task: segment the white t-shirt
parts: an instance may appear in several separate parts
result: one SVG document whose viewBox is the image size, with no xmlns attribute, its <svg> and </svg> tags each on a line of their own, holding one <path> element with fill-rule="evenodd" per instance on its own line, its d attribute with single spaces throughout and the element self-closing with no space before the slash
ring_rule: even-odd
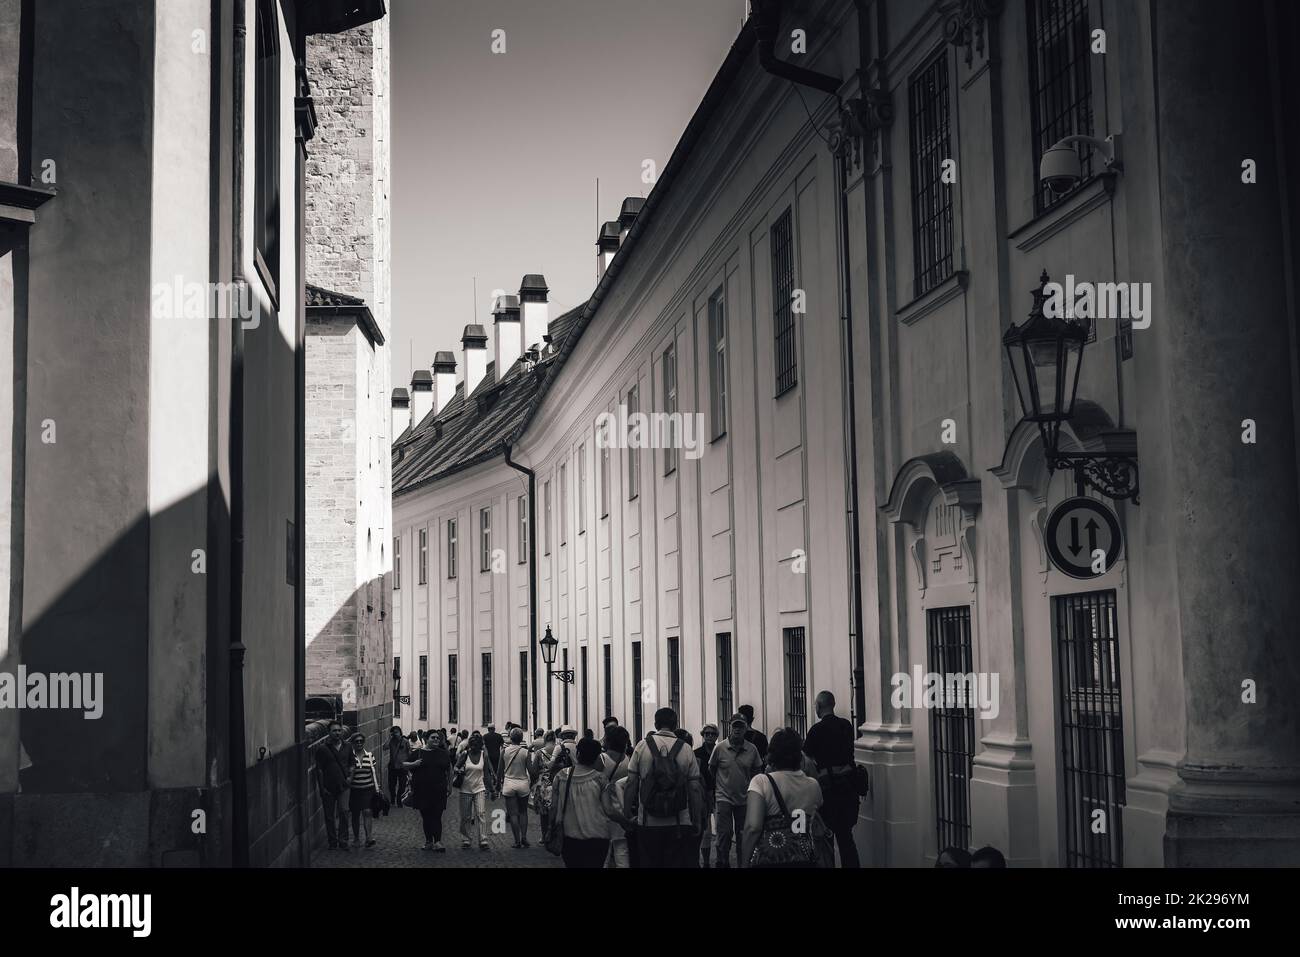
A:
<svg viewBox="0 0 1300 957">
<path fill-rule="evenodd" d="M 823 802 L 822 790 L 817 780 L 808 776 L 802 771 L 776 770 L 769 772 L 779 788 L 788 811 L 792 814 L 797 810 L 802 810 L 809 818 L 818 811 Z M 764 799 L 767 815 L 780 815 L 780 808 L 767 774 L 759 773 L 750 782 L 747 792 L 760 794 Z"/>
<path fill-rule="evenodd" d="M 475 762 L 473 756 L 467 753 L 463 764 L 464 776 L 460 789 L 460 793 L 472 794 L 486 791 L 484 780 L 484 767 L 487 759 L 485 751 L 480 751 L 477 762 Z"/>
</svg>

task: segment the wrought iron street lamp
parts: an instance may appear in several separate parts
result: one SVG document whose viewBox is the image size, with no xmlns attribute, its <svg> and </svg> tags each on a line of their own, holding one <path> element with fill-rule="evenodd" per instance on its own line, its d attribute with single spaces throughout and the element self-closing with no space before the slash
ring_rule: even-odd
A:
<svg viewBox="0 0 1300 957">
<path fill-rule="evenodd" d="M 1088 485 L 1110 498 L 1139 500 L 1138 468 L 1135 459 L 1126 455 L 1060 451 L 1060 425 L 1072 419 L 1088 327 L 1075 319 L 1046 315 L 1044 309 L 1049 278 L 1045 270 L 1041 275 L 1039 288 L 1033 291 L 1033 305 L 1027 321 L 1018 326 L 1013 322 L 1004 335 L 1003 343 L 1010 361 L 1018 397 L 1024 418 L 1037 424 L 1043 444 L 1047 466 L 1053 472 L 1068 468 L 1074 470 L 1077 492 L 1081 496 Z"/>
<path fill-rule="evenodd" d="M 547 625 L 543 639 L 539 642 L 548 672 L 548 677 L 552 676 L 566 683 L 574 683 L 574 670 L 568 670 L 553 671 L 559 643 L 554 637 L 550 625 Z"/>
</svg>

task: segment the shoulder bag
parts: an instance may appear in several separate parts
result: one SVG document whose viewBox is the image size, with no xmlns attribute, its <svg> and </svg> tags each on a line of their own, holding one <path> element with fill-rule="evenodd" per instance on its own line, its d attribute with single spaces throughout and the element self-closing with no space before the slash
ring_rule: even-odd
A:
<svg viewBox="0 0 1300 957">
<path fill-rule="evenodd" d="M 550 821 L 549 829 L 545 837 L 544 844 L 547 850 L 555 856 L 561 856 L 564 843 L 564 818 L 573 788 L 573 770 L 569 768 L 569 776 L 563 800 L 559 810 L 559 814 Z"/>
<path fill-rule="evenodd" d="M 779 814 L 766 816 L 762 833 L 750 857 L 748 866 L 752 868 L 813 868 L 818 866 L 821 860 L 815 839 L 811 832 L 816 815 L 806 815 L 804 833 L 795 833 L 794 820 L 785 803 L 778 786 L 770 773 L 765 772 L 779 808 Z"/>
</svg>

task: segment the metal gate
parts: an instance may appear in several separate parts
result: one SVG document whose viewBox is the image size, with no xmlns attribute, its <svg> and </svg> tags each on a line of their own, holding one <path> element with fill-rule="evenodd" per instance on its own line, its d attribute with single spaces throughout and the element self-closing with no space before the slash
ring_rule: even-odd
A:
<svg viewBox="0 0 1300 957">
<path fill-rule="evenodd" d="M 929 718 L 937 845 L 939 852 L 948 847 L 968 849 L 970 845 L 970 807 L 969 792 L 975 741 L 974 702 L 970 700 L 948 700 L 946 693 L 941 695 Z M 968 675 L 973 672 L 969 606 L 930 609 L 927 613 L 927 662 L 929 671 L 944 677 L 955 674 Z M 956 687 L 974 687 L 959 683 Z"/>
<path fill-rule="evenodd" d="M 1056 597 L 1054 603 L 1061 736 L 1062 782 L 1065 834 L 1065 864 L 1069 867 L 1122 867 L 1122 808 L 1125 801 L 1125 772 L 1116 599 L 1114 590 Z"/>
</svg>

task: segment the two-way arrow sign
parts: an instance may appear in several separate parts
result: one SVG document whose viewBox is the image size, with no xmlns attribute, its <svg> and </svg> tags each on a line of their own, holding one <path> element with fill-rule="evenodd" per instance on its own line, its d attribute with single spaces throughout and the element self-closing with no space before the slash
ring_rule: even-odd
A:
<svg viewBox="0 0 1300 957">
<path fill-rule="evenodd" d="M 1101 501 L 1082 496 L 1068 499 L 1056 506 L 1049 517 L 1045 531 L 1046 547 L 1053 566 L 1072 578 L 1092 579 L 1110 570 L 1118 559 L 1121 551 L 1122 535 L 1118 519 L 1112 509 Z M 1103 567 L 1098 572 L 1096 559 L 1099 550 L 1104 557 Z"/>
</svg>

